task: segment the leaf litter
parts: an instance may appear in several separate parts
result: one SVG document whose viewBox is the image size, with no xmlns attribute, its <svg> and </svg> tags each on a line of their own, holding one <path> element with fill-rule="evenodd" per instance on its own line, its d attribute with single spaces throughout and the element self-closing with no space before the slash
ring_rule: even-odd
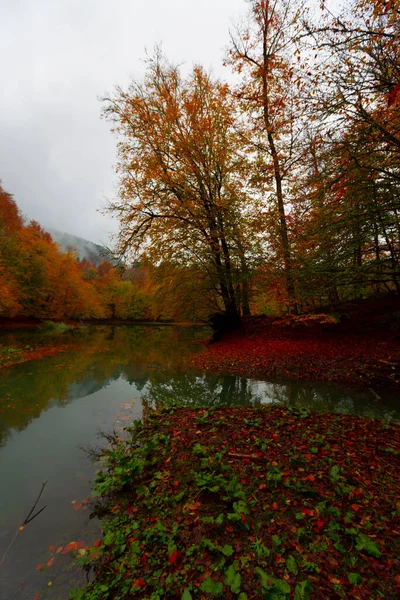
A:
<svg viewBox="0 0 400 600">
<path fill-rule="evenodd" d="M 88 568 L 93 567 L 97 577 L 85 589 L 74 591 L 75 600 L 140 598 L 144 599 L 175 598 L 184 600 L 220 597 L 241 600 L 258 598 L 283 599 L 354 598 L 360 600 L 398 597 L 400 560 L 399 496 L 400 492 L 400 426 L 349 415 L 327 414 L 270 406 L 271 407 L 198 410 L 182 408 L 149 412 L 144 422 L 137 421 L 129 430 L 129 438 L 105 449 L 105 469 L 98 475 L 95 492 L 99 497 L 96 512 L 102 519 L 103 539 L 77 560 Z"/>
</svg>

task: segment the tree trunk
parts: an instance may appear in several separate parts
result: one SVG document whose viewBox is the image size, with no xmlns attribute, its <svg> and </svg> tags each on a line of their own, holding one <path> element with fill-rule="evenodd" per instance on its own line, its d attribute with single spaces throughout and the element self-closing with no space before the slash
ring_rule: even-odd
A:
<svg viewBox="0 0 400 600">
<path fill-rule="evenodd" d="M 269 71 L 269 58 L 267 46 L 267 41 L 269 20 L 267 11 L 264 16 L 263 35 L 263 66 L 262 77 L 263 99 L 263 109 L 264 125 L 266 130 L 269 147 L 272 157 L 276 190 L 277 203 L 279 214 L 279 226 L 283 255 L 287 293 L 289 301 L 289 310 L 298 313 L 292 269 L 290 248 L 289 241 L 282 186 L 282 172 L 279 157 L 276 149 L 272 126 L 270 120 L 269 104 L 268 83 L 267 78 Z"/>
</svg>

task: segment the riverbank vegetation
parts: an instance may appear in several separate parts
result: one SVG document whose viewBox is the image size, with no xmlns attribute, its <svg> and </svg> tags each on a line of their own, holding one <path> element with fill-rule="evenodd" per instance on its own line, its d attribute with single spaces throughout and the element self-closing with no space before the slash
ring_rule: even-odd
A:
<svg viewBox="0 0 400 600">
<path fill-rule="evenodd" d="M 350 597 L 360 600 L 397 597 L 400 587 L 398 515 L 400 429 L 398 425 L 353 416 L 310 412 L 306 409 L 285 409 L 273 406 L 267 408 L 169 409 L 147 413 L 145 419 L 128 429 L 128 439 L 117 440 L 104 452 L 102 470 L 96 480 L 97 514 L 102 518 L 103 540 L 78 552 L 82 563 L 95 569 L 96 579 L 73 596 L 75 600 L 139 598 L 148 599 L 175 598 L 184 600 L 220 597 L 242 600 L 260 598 L 301 600 Z"/>
</svg>

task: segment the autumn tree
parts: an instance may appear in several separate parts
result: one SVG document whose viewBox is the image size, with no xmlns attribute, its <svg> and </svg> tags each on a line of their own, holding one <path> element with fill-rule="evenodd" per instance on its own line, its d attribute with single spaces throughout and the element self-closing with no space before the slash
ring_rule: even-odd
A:
<svg viewBox="0 0 400 600">
<path fill-rule="evenodd" d="M 297 311 L 295 283 L 289 226 L 289 183 L 301 155 L 302 112 L 304 112 L 301 102 L 302 80 L 295 65 L 294 55 L 298 50 L 294 43 L 294 26 L 300 13 L 299 6 L 290 0 L 271 1 L 267 0 L 251 0 L 249 21 L 246 26 L 239 27 L 231 37 L 231 44 L 226 61 L 240 74 L 241 80 L 236 95 L 241 102 L 244 118 L 243 134 L 253 155 L 253 182 L 265 199 L 268 211 L 268 198 L 273 188 L 274 202 L 274 220 L 278 223 L 277 233 L 280 243 L 275 259 L 282 260 L 289 308 Z"/>
<path fill-rule="evenodd" d="M 361 0 L 348 4 L 338 16 L 324 8 L 322 21 L 316 25 L 306 24 L 307 31 L 317 53 L 313 118 L 318 142 L 310 143 L 305 184 L 298 195 L 302 200 L 303 230 L 299 238 L 307 252 L 302 254 L 303 279 L 310 292 L 309 276 L 313 277 L 323 295 L 330 288 L 329 301 L 335 305 L 342 299 L 383 289 L 400 291 L 399 279 L 400 239 L 399 217 L 400 151 L 400 72 L 398 58 L 400 49 L 399 2 L 384 4 L 374 0 Z M 314 249 L 310 250 L 310 240 L 314 240 Z M 323 291 L 324 280 L 328 283 Z"/>
<path fill-rule="evenodd" d="M 208 74 L 198 65 L 186 78 L 181 75 L 180 69 L 170 64 L 158 52 L 155 57 L 147 61 L 147 70 L 143 81 L 133 81 L 127 91 L 118 88 L 113 97 L 105 99 L 105 114 L 114 124 L 119 137 L 119 198 L 110 204 L 110 210 L 120 221 L 119 252 L 137 256 L 143 250 L 156 265 L 161 259 L 177 264 L 201 267 L 210 280 L 232 325 L 239 323 L 241 298 L 238 291 L 246 253 L 239 254 L 237 222 L 245 200 L 241 180 L 246 168 L 246 157 L 241 151 L 239 138 L 233 127 L 236 117 L 228 87 Z"/>
<path fill-rule="evenodd" d="M 19 302 L 20 294 L 18 283 L 12 271 L 11 266 L 19 247 L 18 240 L 18 232 L 23 228 L 23 220 L 17 205 L 12 196 L 4 190 L 0 182 L 0 315 L 10 317 L 15 316 L 21 307 Z"/>
</svg>

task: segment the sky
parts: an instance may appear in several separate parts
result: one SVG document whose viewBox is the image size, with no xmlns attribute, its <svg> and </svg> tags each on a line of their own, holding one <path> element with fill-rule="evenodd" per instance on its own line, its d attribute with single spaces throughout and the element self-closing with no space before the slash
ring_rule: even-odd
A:
<svg viewBox="0 0 400 600">
<path fill-rule="evenodd" d="M 83 237 L 97 243 L 109 243 L 109 234 L 117 232 L 117 221 L 98 212 L 116 193 L 116 137 L 110 133 L 110 124 L 100 118 L 101 104 L 98 98 L 113 90 L 116 85 L 127 87 L 131 78 L 140 78 L 143 74 L 146 49 L 151 53 L 155 45 L 162 44 L 163 51 L 170 61 L 190 66 L 199 62 L 217 75 L 229 77 L 222 65 L 224 50 L 229 42 L 229 31 L 247 13 L 248 5 L 244 0 L 1 0 L 0 40 L 1 52 L 0 133 L 0 179 L 5 190 L 11 193 L 26 218 L 37 220 L 41 225 Z"/>
</svg>

